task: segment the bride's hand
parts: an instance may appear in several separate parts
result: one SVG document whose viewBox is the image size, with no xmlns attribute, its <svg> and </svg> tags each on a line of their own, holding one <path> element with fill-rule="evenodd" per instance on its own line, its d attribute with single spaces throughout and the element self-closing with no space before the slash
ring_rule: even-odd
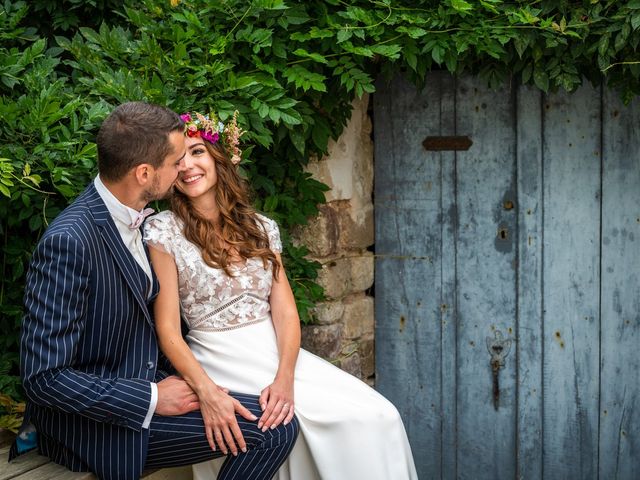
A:
<svg viewBox="0 0 640 480">
<path fill-rule="evenodd" d="M 284 425 L 288 424 L 293 418 L 294 414 L 293 387 L 293 378 L 283 379 L 276 378 L 273 383 L 262 390 L 259 400 L 263 413 L 258 423 L 258 427 L 265 431 L 269 428 L 274 428 L 284 422 Z"/>
<path fill-rule="evenodd" d="M 198 392 L 200 408 L 204 422 L 206 436 L 210 446 L 215 452 L 217 444 L 223 454 L 227 455 L 230 451 L 234 456 L 238 454 L 238 448 L 246 453 L 246 444 L 236 418 L 236 413 L 249 420 L 254 421 L 258 419 L 236 399 L 232 397 L 220 387 L 213 385 L 205 391 Z"/>
</svg>

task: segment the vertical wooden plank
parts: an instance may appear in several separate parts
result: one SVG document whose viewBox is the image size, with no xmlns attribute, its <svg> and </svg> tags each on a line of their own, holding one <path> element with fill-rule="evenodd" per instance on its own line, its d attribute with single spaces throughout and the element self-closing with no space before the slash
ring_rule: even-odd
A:
<svg viewBox="0 0 640 480">
<path fill-rule="evenodd" d="M 544 418 L 543 429 L 544 454 L 543 473 L 545 478 L 562 479 L 590 479 L 597 476 L 599 342 L 600 147 L 600 91 L 585 85 L 572 95 L 561 93 L 550 95 L 544 100 L 543 143 L 544 218 L 543 309 L 544 318 L 543 397 Z"/>
<path fill-rule="evenodd" d="M 441 472 L 441 394 L 440 261 L 440 161 L 428 157 L 421 144 L 425 136 L 439 131 L 440 113 L 439 84 L 428 85 L 424 93 L 419 92 L 402 78 L 396 78 L 390 86 L 379 85 L 374 100 L 376 223 L 376 387 L 396 405 L 404 419 L 420 478 L 438 478 Z"/>
<path fill-rule="evenodd" d="M 457 169 L 457 154 L 453 152 L 440 152 L 441 191 L 440 222 L 441 242 L 440 285 L 441 357 L 442 366 L 441 373 L 442 451 L 442 468 L 441 479 L 457 478 L 457 397 L 456 393 L 457 367 L 457 327 L 456 254 L 458 219 L 456 199 Z M 441 102 L 440 135 L 452 135 L 456 133 L 455 116 L 455 88 L 457 80 L 443 72 L 433 72 L 430 76 L 431 81 L 440 83 L 439 91 Z"/>
<path fill-rule="evenodd" d="M 542 143 L 541 94 L 539 90 L 529 87 L 519 87 L 517 102 L 517 143 L 519 246 L 517 284 L 518 288 L 517 355 L 518 394 L 517 399 L 517 479 L 542 480 L 542 290 Z"/>
<path fill-rule="evenodd" d="M 637 352 L 640 342 L 640 103 L 637 99 L 629 106 L 622 105 L 615 92 L 607 91 L 604 96 L 603 129 L 603 169 L 601 315 L 601 399 L 600 410 L 599 473 L 601 479 L 640 479 L 640 373 L 640 357 Z"/>
<path fill-rule="evenodd" d="M 516 300 L 515 275 L 517 253 L 516 208 L 505 209 L 507 202 L 516 203 L 514 97 L 507 86 L 500 92 L 490 91 L 474 78 L 463 78 L 458 83 L 456 105 L 457 131 L 458 135 L 470 135 L 474 143 L 468 152 L 459 152 L 457 166 L 457 201 L 459 220 L 457 239 L 457 302 L 458 340 L 457 353 L 458 379 L 457 383 L 458 425 L 458 478 L 478 480 L 514 479 L 516 472 L 515 452 L 516 382 L 516 346 L 513 342 L 505 367 L 499 373 L 500 390 L 498 411 L 493 408 L 492 373 L 486 338 L 492 337 L 497 329 L 507 338 L 514 337 Z"/>
</svg>

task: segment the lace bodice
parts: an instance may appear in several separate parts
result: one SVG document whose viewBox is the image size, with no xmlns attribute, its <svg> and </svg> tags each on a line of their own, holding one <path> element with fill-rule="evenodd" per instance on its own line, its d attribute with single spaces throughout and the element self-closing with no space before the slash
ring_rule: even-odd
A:
<svg viewBox="0 0 640 480">
<path fill-rule="evenodd" d="M 272 283 L 272 266 L 265 269 L 261 258 L 252 258 L 247 260 L 244 265 L 234 265 L 230 269 L 234 276 L 229 276 L 222 269 L 209 267 L 202 259 L 200 248 L 186 239 L 182 232 L 183 222 L 170 211 L 164 211 L 148 219 L 144 226 L 144 237 L 147 244 L 170 254 L 174 259 L 177 267 L 180 305 L 183 318 L 191 330 L 223 330 L 240 327 L 270 318 L 270 308 L 269 299 Z M 282 247 L 278 227 L 274 221 L 258 214 L 256 220 L 267 232 L 271 249 L 280 254 Z"/>
</svg>

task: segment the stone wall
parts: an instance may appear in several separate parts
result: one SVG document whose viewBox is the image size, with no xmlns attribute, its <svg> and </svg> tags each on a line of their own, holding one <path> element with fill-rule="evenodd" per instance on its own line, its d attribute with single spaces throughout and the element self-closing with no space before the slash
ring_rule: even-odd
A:
<svg viewBox="0 0 640 480">
<path fill-rule="evenodd" d="M 317 320 L 315 324 L 303 327 L 302 338 L 303 347 L 321 356 L 347 371 L 373 384 L 374 366 L 374 302 L 369 292 L 374 280 L 374 255 L 366 248 L 374 244 L 373 206 L 372 200 L 373 178 L 373 146 L 371 138 L 371 121 L 367 113 L 368 96 L 354 102 L 353 114 L 342 136 L 335 142 L 330 142 L 328 155 L 320 160 L 311 162 L 308 168 L 315 178 L 329 186 L 331 190 L 326 193 L 327 204 L 321 206 L 319 215 L 294 236 L 308 247 L 312 258 L 322 264 L 319 281 L 325 290 L 327 300 L 317 305 L 315 312 Z"/>
</svg>

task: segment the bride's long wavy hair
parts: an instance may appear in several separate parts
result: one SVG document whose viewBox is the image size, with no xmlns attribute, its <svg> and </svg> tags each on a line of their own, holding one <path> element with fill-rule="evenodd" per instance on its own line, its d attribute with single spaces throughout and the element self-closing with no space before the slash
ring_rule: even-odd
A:
<svg viewBox="0 0 640 480">
<path fill-rule="evenodd" d="M 257 218 L 255 209 L 251 206 L 248 185 L 240 176 L 224 150 L 218 143 L 203 142 L 214 161 L 217 178 L 215 189 L 215 199 L 219 209 L 219 221 L 217 225 L 199 214 L 192 204 L 190 199 L 175 187 L 170 203 L 170 209 L 184 222 L 184 235 L 190 241 L 200 247 L 205 263 L 214 268 L 221 268 L 230 276 L 234 276 L 230 269 L 231 251 L 235 251 L 245 261 L 250 258 L 261 257 L 265 270 L 270 263 L 273 267 L 273 277 L 277 278 L 280 266 L 275 254 L 270 248 L 268 234 Z"/>
</svg>

